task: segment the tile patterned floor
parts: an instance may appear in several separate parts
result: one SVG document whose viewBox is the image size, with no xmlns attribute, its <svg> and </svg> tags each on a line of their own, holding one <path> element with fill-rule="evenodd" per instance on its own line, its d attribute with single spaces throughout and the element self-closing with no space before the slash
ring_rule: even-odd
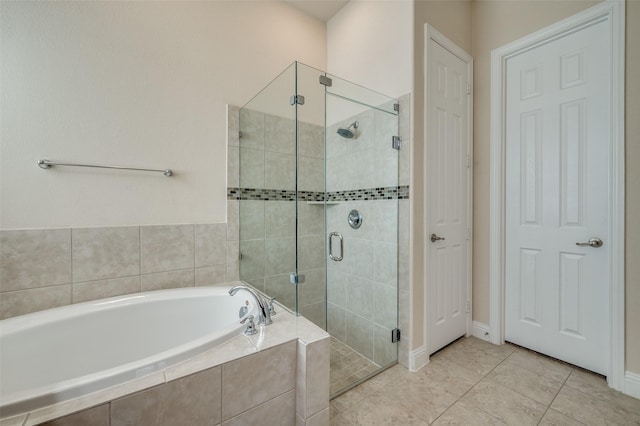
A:
<svg viewBox="0 0 640 426">
<path fill-rule="evenodd" d="M 624 395 L 609 388 L 602 377 L 521 348 L 511 345 L 496 346 L 470 336 L 462 339 L 433 356 L 430 363 L 417 373 L 411 373 L 402 366 L 395 366 L 331 401 L 331 425 L 460 425 L 640 425 L 640 400 Z"/>
<path fill-rule="evenodd" d="M 334 337 L 331 337 L 330 350 L 330 395 L 333 396 L 348 387 L 360 381 L 381 368 L 377 365 Z"/>
</svg>

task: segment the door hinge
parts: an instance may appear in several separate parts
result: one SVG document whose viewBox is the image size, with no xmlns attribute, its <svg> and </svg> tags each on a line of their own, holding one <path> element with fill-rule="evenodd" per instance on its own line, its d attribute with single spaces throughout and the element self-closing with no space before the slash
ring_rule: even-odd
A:
<svg viewBox="0 0 640 426">
<path fill-rule="evenodd" d="M 401 138 L 398 136 L 393 136 L 392 139 L 392 148 L 396 150 L 400 150 L 401 148 Z"/>
<path fill-rule="evenodd" d="M 305 276 L 304 274 L 292 273 L 290 275 L 290 280 L 291 284 L 296 284 L 294 285 L 300 284 L 305 282 Z"/>
<path fill-rule="evenodd" d="M 320 75 L 319 78 L 319 83 L 328 87 L 331 87 L 332 85 L 332 79 L 324 75 Z"/>
<path fill-rule="evenodd" d="M 394 343 L 399 342 L 401 339 L 401 333 L 400 329 L 396 328 L 391 331 L 391 342 Z"/>
<path fill-rule="evenodd" d="M 399 103 L 394 103 L 393 107 L 394 111 L 399 112 L 400 108 L 400 107 Z"/>
<path fill-rule="evenodd" d="M 471 306 L 470 302 L 467 301 L 466 304 L 466 313 L 470 313 L 471 311 Z"/>
<path fill-rule="evenodd" d="M 466 160 L 466 167 L 469 168 L 471 167 L 471 156 L 468 154 L 467 153 Z"/>
<path fill-rule="evenodd" d="M 471 84 L 472 83 L 468 82 L 467 81 L 466 92 L 468 95 L 471 94 Z"/>
<path fill-rule="evenodd" d="M 302 95 L 294 95 L 290 97 L 290 105 L 296 105 L 296 104 L 300 105 L 304 105 L 305 103 L 305 97 Z"/>
</svg>

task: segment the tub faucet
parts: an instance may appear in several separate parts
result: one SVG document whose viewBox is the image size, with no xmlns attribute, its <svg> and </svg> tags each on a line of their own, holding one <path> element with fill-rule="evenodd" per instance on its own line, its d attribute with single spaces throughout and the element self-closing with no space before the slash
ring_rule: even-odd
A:
<svg viewBox="0 0 640 426">
<path fill-rule="evenodd" d="M 263 297 L 259 295 L 256 291 L 246 286 L 242 285 L 238 285 L 233 287 L 229 290 L 229 294 L 232 296 L 236 294 L 240 290 L 244 290 L 251 294 L 255 300 L 258 306 L 259 312 L 258 321 L 258 325 L 264 325 L 266 326 L 272 324 L 270 310 L 266 302 Z"/>
</svg>

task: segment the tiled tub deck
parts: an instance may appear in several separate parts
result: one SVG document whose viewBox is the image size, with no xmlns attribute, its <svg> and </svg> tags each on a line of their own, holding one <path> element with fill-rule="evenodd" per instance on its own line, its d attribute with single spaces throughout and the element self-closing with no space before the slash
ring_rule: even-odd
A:
<svg viewBox="0 0 640 426">
<path fill-rule="evenodd" d="M 260 328 L 260 332 L 254 336 L 239 335 L 226 343 L 183 362 L 135 380 L 78 398 L 8 418 L 0 419 L 0 426 L 35 425 L 93 425 L 97 426 L 138 425 L 242 425 L 250 424 L 279 425 L 327 425 L 329 421 L 329 335 L 304 318 L 294 316 L 281 309 L 271 326 Z"/>
</svg>

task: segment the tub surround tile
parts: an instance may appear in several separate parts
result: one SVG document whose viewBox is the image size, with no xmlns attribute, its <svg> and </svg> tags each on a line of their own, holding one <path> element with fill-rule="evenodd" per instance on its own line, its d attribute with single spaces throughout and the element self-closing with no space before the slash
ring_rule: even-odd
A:
<svg viewBox="0 0 640 426">
<path fill-rule="evenodd" d="M 41 424 L 44 426 L 84 426 L 88 425 L 95 426 L 110 426 L 110 408 L 109 404 L 102 404 L 102 405 L 78 412 L 61 418 Z"/>
<path fill-rule="evenodd" d="M 295 238 L 291 237 L 292 238 L 267 238 L 265 241 L 265 248 L 264 271 L 265 276 L 269 276 L 290 273 L 296 270 L 296 243 Z M 241 262 L 244 262 L 244 258 Z"/>
<path fill-rule="evenodd" d="M 161 425 L 160 408 L 163 402 L 164 390 L 164 385 L 160 385 L 116 400 L 111 402 L 110 407 L 111 426 Z"/>
<path fill-rule="evenodd" d="M 226 255 L 227 227 L 225 223 L 215 223 L 213 224 L 196 224 L 194 229 L 195 247 L 195 268 L 224 264 L 226 260 Z"/>
<path fill-rule="evenodd" d="M 37 425 L 45 421 L 57 418 L 108 402 L 147 389 L 152 388 L 165 382 L 164 372 L 160 371 L 130 381 L 126 383 L 99 391 L 74 399 L 66 401 L 31 412 L 24 426 L 30 426 Z"/>
<path fill-rule="evenodd" d="M 239 261 L 240 275 L 243 279 L 247 279 L 263 277 L 265 276 L 265 243 L 264 239 L 260 239 L 256 240 L 252 240 L 240 241 L 240 252 L 243 258 Z"/>
<path fill-rule="evenodd" d="M 190 268 L 194 268 L 194 225 L 169 225 L 165 226 L 144 226 L 140 228 L 141 248 L 141 273 L 144 274 L 177 270 Z"/>
<path fill-rule="evenodd" d="M 24 290 L 34 288 L 72 283 L 71 266 L 71 229 L 44 229 L 42 230 L 30 230 L 0 231 L 0 272 L 1 292 Z"/>
<path fill-rule="evenodd" d="M 141 290 L 140 276 L 136 276 L 117 278 L 104 280 L 75 283 L 72 286 L 72 303 L 78 303 L 105 298 L 140 292 Z"/>
<path fill-rule="evenodd" d="M 72 229 L 72 254 L 73 276 L 74 282 L 84 282 L 136 275 L 140 275 L 140 227 L 109 227 L 107 228 L 86 228 Z"/>
<path fill-rule="evenodd" d="M 188 375 L 194 374 L 203 370 L 230 362 L 237 358 L 252 355 L 258 351 L 248 337 L 243 334 L 237 336 L 225 343 L 202 353 L 196 356 L 166 369 L 165 372 L 167 381 L 172 381 Z"/>
<path fill-rule="evenodd" d="M 23 426 L 25 423 L 28 416 L 27 414 L 21 414 L 19 415 L 6 418 L 0 420 L 0 426 Z"/>
<path fill-rule="evenodd" d="M 72 299 L 71 292 L 72 288 L 71 284 L 49 287 L 35 288 L 27 290 L 15 291 L 2 293 L 0 300 L 0 319 L 4 319 L 12 317 L 71 304 Z"/>
<path fill-rule="evenodd" d="M 222 264 L 208 267 L 198 268 L 195 269 L 195 286 L 206 286 L 224 283 L 227 282 L 226 277 L 226 265 Z"/>
<path fill-rule="evenodd" d="M 141 281 L 141 290 L 143 291 L 162 290 L 176 288 L 193 287 L 195 282 L 195 274 L 193 269 L 186 269 L 184 270 L 172 271 L 143 275 L 140 277 Z"/>
<path fill-rule="evenodd" d="M 298 414 L 304 419 L 309 418 L 324 410 L 329 409 L 329 388 L 330 338 L 324 338 L 324 339 L 306 344 L 303 342 L 298 341 L 298 347 L 296 397 L 297 402 L 296 405 Z"/>
<path fill-rule="evenodd" d="M 296 422 L 295 415 L 295 407 L 296 403 L 295 396 L 295 390 L 291 390 L 262 404 L 250 409 L 239 415 L 223 422 L 221 426 L 240 426 L 253 425 L 276 426 L 295 426 Z"/>
<path fill-rule="evenodd" d="M 292 341 L 260 352 L 250 358 L 238 359 L 222 366 L 222 378 L 224 385 L 222 395 L 222 420 L 227 420 L 249 409 L 295 388 L 295 370 L 287 367 L 296 364 L 296 343 Z M 258 373 L 255 369 L 255 366 L 273 366 L 269 368 L 261 368 Z M 252 388 L 252 392 L 245 391 Z"/>
<path fill-rule="evenodd" d="M 171 426 L 176 425 L 215 425 L 221 422 L 221 391 L 222 387 L 221 376 L 222 367 L 216 367 L 169 382 L 165 386 L 165 391 L 161 407 L 161 425 Z"/>
<path fill-rule="evenodd" d="M 240 231 L 240 239 L 244 240 L 265 239 L 265 201 L 242 200 L 239 205 Z"/>
<path fill-rule="evenodd" d="M 227 241 L 235 241 L 239 240 L 239 205 L 240 201 L 236 200 L 231 200 L 227 199 Z"/>
</svg>

